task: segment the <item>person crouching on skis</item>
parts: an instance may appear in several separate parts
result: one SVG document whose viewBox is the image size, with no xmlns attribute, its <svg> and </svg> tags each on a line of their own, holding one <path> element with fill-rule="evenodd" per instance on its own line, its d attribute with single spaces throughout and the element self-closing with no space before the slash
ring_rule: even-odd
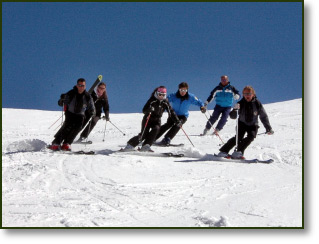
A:
<svg viewBox="0 0 319 244">
<path fill-rule="evenodd" d="M 142 122 L 141 132 L 136 136 L 135 136 L 128 141 L 126 146 L 124 150 L 133 150 L 141 142 L 143 142 L 140 151 L 152 151 L 150 147 L 153 143 L 155 141 L 156 137 L 159 132 L 161 125 L 161 119 L 162 115 L 165 110 L 168 112 L 169 116 L 174 122 L 176 124 L 181 127 L 182 124 L 175 113 L 168 101 L 166 97 L 167 93 L 167 89 L 164 86 L 160 86 L 153 91 L 149 99 L 144 106 L 143 109 L 144 116 Z"/>
<path fill-rule="evenodd" d="M 244 159 L 244 152 L 246 149 L 256 137 L 259 126 L 258 125 L 258 116 L 266 130 L 266 134 L 271 135 L 274 133 L 271 126 L 269 121 L 268 116 L 263 106 L 256 96 L 255 90 L 250 86 L 246 86 L 243 90 L 243 98 L 236 104 L 234 109 L 231 111 L 230 116 L 233 119 L 237 119 L 238 121 L 237 135 L 228 140 L 219 150 L 221 152 L 216 156 L 223 157 L 227 157 L 229 152 L 237 143 L 237 147 L 233 153 L 232 152 L 231 158 L 240 159 Z M 244 139 L 244 136 L 247 132 L 247 135 Z M 238 118 L 237 112 L 240 114 Z M 238 142 L 236 140 L 238 135 Z"/>
<path fill-rule="evenodd" d="M 194 105 L 199 107 L 204 114 L 206 112 L 206 108 L 204 107 L 204 103 L 193 94 L 188 92 L 190 88 L 186 82 L 183 82 L 178 85 L 178 91 L 169 95 L 167 98 L 170 103 L 171 103 L 173 108 L 175 112 L 182 124 L 186 123 L 187 119 L 189 115 L 189 109 L 190 105 Z M 160 138 L 166 131 L 168 131 L 165 135 L 163 139 L 160 143 L 162 145 L 169 146 L 171 141 L 179 131 L 181 127 L 177 126 L 169 116 L 166 123 L 162 125 L 156 139 Z"/>
<path fill-rule="evenodd" d="M 86 80 L 80 77 L 77 81 L 77 85 L 73 87 L 73 89 L 69 91 L 65 94 L 61 94 L 61 97 L 58 102 L 58 105 L 64 108 L 65 114 L 65 120 L 62 126 L 59 131 L 55 134 L 55 138 L 52 142 L 48 149 L 55 150 L 64 150 L 68 151 L 72 149 L 70 146 L 73 142 L 77 134 L 81 131 L 84 119 L 84 115 L 86 111 L 89 115 L 91 117 L 95 115 L 95 109 L 93 100 L 89 93 L 85 90 L 86 86 Z"/>
</svg>

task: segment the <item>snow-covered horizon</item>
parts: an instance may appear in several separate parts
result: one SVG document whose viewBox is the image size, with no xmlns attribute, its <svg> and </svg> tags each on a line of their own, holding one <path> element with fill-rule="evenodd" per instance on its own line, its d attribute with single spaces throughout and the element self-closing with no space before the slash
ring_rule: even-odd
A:
<svg viewBox="0 0 319 244">
<path fill-rule="evenodd" d="M 274 163 L 268 165 L 198 160 L 205 156 L 217 153 L 221 143 L 219 138 L 211 135 L 203 137 L 197 136 L 202 132 L 207 120 L 200 111 L 191 111 L 189 118 L 183 128 L 196 147 L 194 149 L 181 130 L 174 139 L 173 143 L 184 143 L 184 147 L 174 148 L 152 147 L 157 152 L 171 151 L 185 154 L 185 158 L 167 158 L 132 155 L 116 153 L 133 136 L 139 133 L 143 113 L 110 114 L 111 121 L 124 132 L 125 136 L 109 123 L 106 124 L 105 142 L 103 142 L 105 122 L 100 120 L 88 138 L 93 141 L 92 145 L 72 145 L 72 150 L 94 150 L 97 155 L 76 155 L 60 152 L 52 152 L 44 148 L 53 140 L 58 123 L 48 130 L 48 127 L 61 116 L 61 111 L 51 111 L 2 108 L 2 227 L 302 227 L 302 98 L 264 105 L 275 133 L 274 135 L 259 135 L 246 151 L 245 158 L 274 159 Z M 235 121 L 230 119 L 220 134 L 224 143 L 235 134 Z M 259 133 L 266 131 L 260 121 Z M 162 123 L 166 122 L 167 114 L 162 117 Z"/>
<path fill-rule="evenodd" d="M 61 110 L 45 110 L 41 109 L 25 108 L 7 107 L 2 107 L 2 109 L 6 109 L 21 110 L 28 110 L 39 111 L 56 112 L 60 112 L 61 114 Z M 277 104 L 286 102 L 296 100 L 302 100 L 302 98 L 296 98 L 294 99 L 293 99 L 285 101 L 279 101 L 272 103 L 263 103 L 264 106 L 269 104 L 273 104 L 275 103 Z M 125 112 L 127 113 L 121 112 L 112 112 L 112 114 L 135 114 L 140 112 Z M 196 108 L 197 107 L 190 107 L 190 112 L 195 112 L 197 111 Z M 213 102 L 207 106 L 211 109 L 213 109 L 214 106 L 214 102 Z M 142 109 L 141 107 L 140 111 Z"/>
</svg>

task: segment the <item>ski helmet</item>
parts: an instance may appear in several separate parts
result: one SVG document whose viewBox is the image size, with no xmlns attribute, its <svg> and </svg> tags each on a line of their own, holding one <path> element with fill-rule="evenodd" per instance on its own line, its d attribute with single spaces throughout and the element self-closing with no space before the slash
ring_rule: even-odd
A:
<svg viewBox="0 0 319 244">
<path fill-rule="evenodd" d="M 164 87 L 158 87 L 157 90 L 158 93 L 167 93 L 167 89 Z"/>
<path fill-rule="evenodd" d="M 157 88 L 155 93 L 154 94 L 155 98 L 159 100 L 162 100 L 166 98 L 167 89 L 163 86 L 161 86 Z"/>
</svg>

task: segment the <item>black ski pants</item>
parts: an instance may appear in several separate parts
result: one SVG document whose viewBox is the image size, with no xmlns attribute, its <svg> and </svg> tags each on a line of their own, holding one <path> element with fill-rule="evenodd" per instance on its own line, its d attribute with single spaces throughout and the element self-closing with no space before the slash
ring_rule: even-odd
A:
<svg viewBox="0 0 319 244">
<path fill-rule="evenodd" d="M 171 117 L 168 117 L 167 122 L 163 125 L 160 128 L 160 130 L 157 136 L 156 135 L 156 139 L 160 138 L 167 130 L 169 130 L 165 135 L 164 137 L 166 138 L 170 138 L 172 140 L 176 135 L 179 132 L 180 128 L 181 127 L 177 126 Z M 178 117 L 182 124 L 186 123 L 187 119 L 187 117 L 183 116 L 178 116 Z"/>
<path fill-rule="evenodd" d="M 94 116 L 91 120 L 90 119 L 90 117 L 85 117 L 83 124 L 84 125 L 86 125 L 85 129 L 82 132 L 80 136 L 80 137 L 87 138 L 88 136 L 95 126 L 100 119 L 100 117 L 96 116 Z M 90 122 L 88 124 L 89 119 L 90 120 Z"/>
<path fill-rule="evenodd" d="M 147 124 L 146 126 L 147 119 L 147 116 L 144 116 L 142 123 L 141 133 L 138 134 L 140 135 L 135 136 L 128 141 L 127 143 L 135 147 L 141 142 L 143 141 L 143 145 L 149 144 L 151 146 L 154 142 L 158 133 L 159 133 L 160 128 L 161 124 L 161 120 L 157 118 L 153 119 L 154 118 L 150 118 Z M 145 131 L 144 129 L 145 127 Z"/>
<path fill-rule="evenodd" d="M 60 145 L 61 143 L 66 144 L 72 144 L 75 138 L 80 131 L 81 131 L 83 122 L 84 121 L 84 117 L 85 116 L 76 114 L 66 111 L 65 114 L 65 120 L 62 126 L 59 131 L 55 134 L 55 138 L 52 143 L 53 144 L 58 144 Z"/>
<path fill-rule="evenodd" d="M 239 151 L 243 153 L 244 155 L 244 152 L 246 149 L 256 137 L 258 129 L 258 126 L 254 125 L 250 126 L 240 121 L 238 123 L 238 144 L 237 151 Z M 236 144 L 236 136 L 230 138 L 220 149 L 221 152 L 229 153 L 229 152 Z M 244 136 L 247 132 L 247 135 L 244 139 Z"/>
</svg>

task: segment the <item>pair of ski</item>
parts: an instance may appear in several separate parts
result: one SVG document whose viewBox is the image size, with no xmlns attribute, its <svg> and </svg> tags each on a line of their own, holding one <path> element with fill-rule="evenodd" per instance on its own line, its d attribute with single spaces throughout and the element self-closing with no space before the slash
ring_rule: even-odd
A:
<svg viewBox="0 0 319 244">
<path fill-rule="evenodd" d="M 70 154 L 81 154 L 92 155 L 96 153 L 93 151 L 86 151 L 80 150 L 78 151 L 64 150 L 61 149 L 53 150 L 50 148 L 50 145 L 46 147 L 51 150 L 53 152 L 58 152 Z"/>
<path fill-rule="evenodd" d="M 206 157 L 210 159 L 208 160 L 216 161 L 231 162 L 248 163 L 260 163 L 269 164 L 273 162 L 274 161 L 273 159 L 263 160 L 255 158 L 256 159 L 241 159 L 231 158 L 230 156 L 226 157 L 219 157 L 215 154 L 214 153 L 213 157 Z M 206 158 L 204 156 L 204 158 L 202 160 Z"/>
<path fill-rule="evenodd" d="M 176 153 L 170 152 L 158 153 L 153 151 L 149 151 L 131 150 L 126 150 L 122 148 L 116 152 L 120 152 L 122 154 L 134 155 L 141 156 L 145 156 L 162 157 L 182 157 L 185 155 L 181 153 Z"/>
</svg>

